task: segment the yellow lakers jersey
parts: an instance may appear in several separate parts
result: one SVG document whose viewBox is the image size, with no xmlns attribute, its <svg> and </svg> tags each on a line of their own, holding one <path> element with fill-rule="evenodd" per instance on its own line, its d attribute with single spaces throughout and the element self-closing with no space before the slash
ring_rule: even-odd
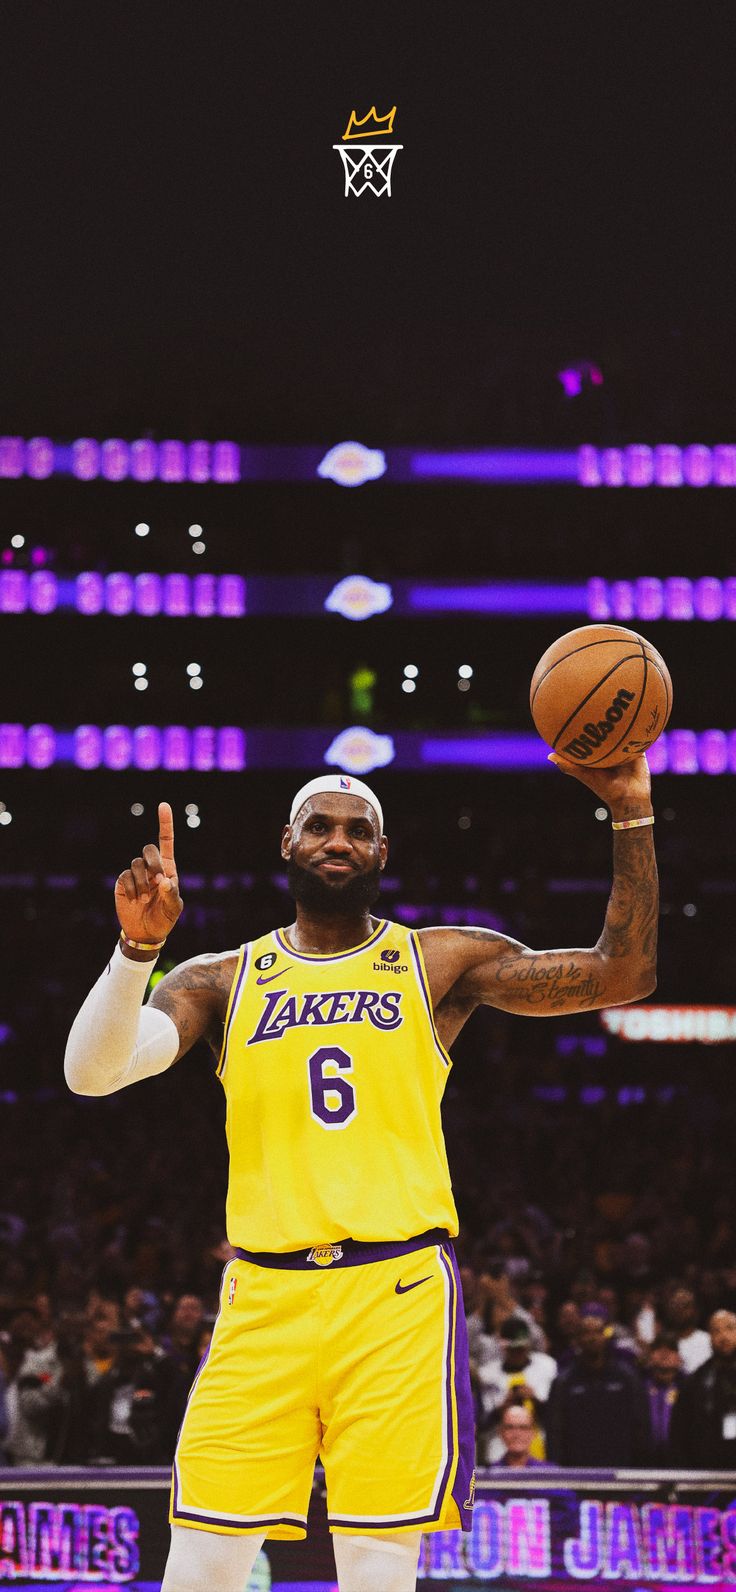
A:
<svg viewBox="0 0 736 1592">
<path fill-rule="evenodd" d="M 280 930 L 241 947 L 230 994 L 218 1070 L 227 1101 L 226 1127 L 230 1158 L 226 1229 L 232 1246 L 259 1251 L 284 1252 L 352 1237 L 363 1241 L 400 1240 L 439 1226 L 455 1236 L 458 1227 L 441 1124 L 440 1106 L 451 1063 L 435 1028 L 424 962 L 416 933 L 384 920 L 361 946 L 332 956 L 297 953 Z"/>
</svg>

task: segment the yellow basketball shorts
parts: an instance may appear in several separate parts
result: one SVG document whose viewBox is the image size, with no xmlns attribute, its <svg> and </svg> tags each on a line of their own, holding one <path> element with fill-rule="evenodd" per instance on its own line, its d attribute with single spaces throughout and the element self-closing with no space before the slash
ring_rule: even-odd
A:
<svg viewBox="0 0 736 1592">
<path fill-rule="evenodd" d="M 173 1523 L 224 1533 L 261 1533 L 281 1539 L 304 1537 L 315 1462 L 320 1457 L 325 1469 L 330 1529 L 343 1532 L 471 1528 L 474 1433 L 465 1323 L 457 1265 L 447 1234 L 436 1230 L 401 1243 L 371 1244 L 349 1240 L 287 1255 L 255 1255 L 242 1250 L 225 1269 L 211 1346 L 194 1380 L 179 1436 L 174 1463 L 170 1517 Z"/>
</svg>

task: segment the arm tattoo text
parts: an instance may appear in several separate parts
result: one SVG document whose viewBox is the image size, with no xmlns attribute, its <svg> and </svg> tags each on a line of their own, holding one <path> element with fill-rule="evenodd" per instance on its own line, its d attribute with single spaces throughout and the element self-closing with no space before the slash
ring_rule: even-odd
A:
<svg viewBox="0 0 736 1592">
<path fill-rule="evenodd" d="M 525 959 L 517 955 L 503 960 L 497 965 L 496 974 L 499 984 L 512 989 L 515 1004 L 522 1003 L 530 1008 L 543 1005 L 549 1011 L 567 1008 L 572 1000 L 581 1009 L 598 1004 L 603 996 L 603 981 L 572 959 L 564 959 L 551 964 Z"/>
</svg>

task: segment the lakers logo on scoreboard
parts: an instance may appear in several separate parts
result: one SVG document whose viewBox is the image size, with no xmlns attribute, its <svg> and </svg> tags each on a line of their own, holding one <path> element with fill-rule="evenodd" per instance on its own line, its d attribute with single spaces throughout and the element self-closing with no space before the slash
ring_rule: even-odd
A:
<svg viewBox="0 0 736 1592">
<path fill-rule="evenodd" d="M 326 1267 L 342 1259 L 343 1250 L 340 1244 L 314 1246 L 307 1255 L 307 1260 L 321 1267 Z"/>
</svg>

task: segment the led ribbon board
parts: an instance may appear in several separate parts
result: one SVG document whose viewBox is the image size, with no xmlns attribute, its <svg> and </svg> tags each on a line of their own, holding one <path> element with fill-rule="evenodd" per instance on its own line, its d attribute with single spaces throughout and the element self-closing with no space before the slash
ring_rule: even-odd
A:
<svg viewBox="0 0 736 1592">
<path fill-rule="evenodd" d="M 500 772 L 540 770 L 552 775 L 547 746 L 534 734 L 500 732 L 481 735 L 443 734 L 428 735 L 402 731 L 376 736 L 362 725 L 334 731 L 316 728 L 244 728 L 240 726 L 83 724 L 75 727 L 0 722 L 0 769 L 45 769 L 57 765 L 72 765 L 81 770 L 156 770 L 240 773 L 244 768 L 291 769 L 336 765 L 358 775 L 386 765 L 402 770 L 459 767 Z M 697 732 L 683 729 L 665 732 L 646 754 L 653 774 L 736 774 L 736 731 L 713 729 Z"/>
<path fill-rule="evenodd" d="M 250 615 L 336 615 L 357 623 L 377 617 L 436 617 L 457 614 L 510 618 L 561 615 L 601 622 L 674 622 L 736 620 L 736 578 L 707 575 L 694 579 L 677 575 L 611 579 L 595 576 L 579 583 L 509 582 L 458 583 L 398 581 L 390 585 L 358 574 L 335 581 L 330 577 L 245 576 L 239 573 L 141 573 L 84 571 L 75 576 L 59 574 L 50 568 L 0 567 L 0 614 L 30 613 L 41 616 L 65 609 L 86 616 L 99 615 L 153 617 L 241 618 Z"/>
<path fill-rule="evenodd" d="M 44 480 L 54 476 L 70 476 L 79 481 L 91 481 L 181 484 L 235 484 L 242 481 L 324 481 L 342 488 L 369 486 L 381 479 L 396 482 L 461 481 L 491 486 L 552 484 L 596 488 L 678 488 L 731 487 L 736 486 L 736 444 L 632 443 L 623 447 L 601 447 L 585 443 L 574 449 L 491 448 L 470 450 L 386 449 L 367 447 L 358 440 L 313 447 L 268 446 L 224 441 L 140 438 L 130 441 L 120 438 L 61 441 L 45 437 L 0 436 L 0 480 Z"/>
</svg>

